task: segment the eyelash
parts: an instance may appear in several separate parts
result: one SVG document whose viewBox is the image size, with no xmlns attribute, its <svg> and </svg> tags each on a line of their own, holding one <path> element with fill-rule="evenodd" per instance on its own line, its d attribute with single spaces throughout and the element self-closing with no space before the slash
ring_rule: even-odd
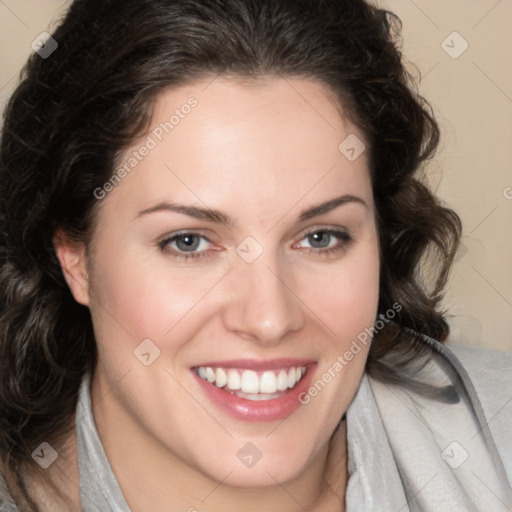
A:
<svg viewBox="0 0 512 512">
<path fill-rule="evenodd" d="M 331 229 L 317 229 L 308 232 L 300 239 L 294 245 L 308 237 L 317 234 L 325 234 L 339 238 L 339 243 L 332 247 L 324 249 L 317 249 L 309 247 L 303 248 L 303 251 L 306 250 L 308 255 L 313 254 L 320 256 L 332 255 L 346 249 L 354 240 L 346 231 Z M 186 231 L 175 234 L 159 242 L 158 245 L 162 252 L 170 255 L 177 260 L 186 261 L 193 259 L 196 260 L 210 255 L 211 251 L 191 252 L 192 253 L 180 252 L 169 248 L 169 244 L 181 238 L 190 237 L 198 237 L 212 244 L 209 238 L 199 233 L 191 231 L 191 232 Z"/>
</svg>

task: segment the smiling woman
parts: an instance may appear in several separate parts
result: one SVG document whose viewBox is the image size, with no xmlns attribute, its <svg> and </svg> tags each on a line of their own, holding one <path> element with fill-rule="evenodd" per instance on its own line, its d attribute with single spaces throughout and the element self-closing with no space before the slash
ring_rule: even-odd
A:
<svg viewBox="0 0 512 512">
<path fill-rule="evenodd" d="M 461 505 L 482 512 L 511 506 L 510 457 L 505 457 L 510 418 L 505 392 L 511 361 L 492 352 L 445 348 L 448 326 L 439 304 L 461 231 L 460 221 L 415 176 L 435 150 L 440 134 L 426 102 L 415 93 L 394 41 L 399 28 L 397 18 L 361 0 L 106 0 L 99 2 L 76 0 L 53 36 L 59 48 L 46 58 L 33 55 L 6 110 L 0 158 L 0 307 L 0 450 L 4 490 L 0 498 L 1 511 L 236 511 L 453 510 Z"/>
</svg>

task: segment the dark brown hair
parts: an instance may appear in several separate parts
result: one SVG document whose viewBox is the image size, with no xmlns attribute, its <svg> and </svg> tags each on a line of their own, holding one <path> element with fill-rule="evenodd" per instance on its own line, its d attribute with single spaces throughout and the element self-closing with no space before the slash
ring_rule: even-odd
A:
<svg viewBox="0 0 512 512">
<path fill-rule="evenodd" d="M 51 238 L 59 227 L 75 240 L 89 241 L 98 203 L 93 192 L 110 178 L 120 155 L 148 127 L 155 98 L 165 89 L 200 78 L 222 74 L 247 79 L 263 77 L 308 77 L 323 82 L 336 94 L 348 115 L 365 134 L 371 157 L 371 170 L 381 244 L 380 315 L 400 303 L 394 320 L 375 333 L 366 368 L 376 378 L 396 380 L 405 361 L 419 356 L 418 332 L 444 341 L 449 327 L 438 306 L 462 228 L 456 214 L 441 205 L 418 176 L 422 164 L 434 154 L 440 133 L 428 105 L 417 93 L 402 60 L 398 39 L 401 26 L 396 16 L 358 0 L 76 0 L 52 36 L 58 43 L 58 49 L 45 59 L 33 53 L 22 73 L 21 82 L 6 107 L 1 143 L 0 176 L 0 455 L 9 489 L 26 508 L 36 509 L 23 487 L 23 473 L 36 471 L 30 453 L 44 440 L 57 447 L 70 433 L 80 380 L 96 363 L 96 349 L 89 310 L 73 300 L 56 257 Z M 422 278 L 421 263 L 427 252 L 437 256 L 430 285 Z M 393 367 L 381 360 L 392 348 L 400 358 Z"/>
</svg>

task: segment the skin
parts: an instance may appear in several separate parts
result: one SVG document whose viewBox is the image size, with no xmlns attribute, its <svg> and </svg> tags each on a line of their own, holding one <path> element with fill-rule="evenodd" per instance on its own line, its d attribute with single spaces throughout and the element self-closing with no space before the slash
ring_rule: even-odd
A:
<svg viewBox="0 0 512 512">
<path fill-rule="evenodd" d="M 316 397 L 280 422 L 247 422 L 235 420 L 214 406 L 199 387 L 189 368 L 207 361 L 238 359 L 310 358 L 318 361 L 315 380 L 327 370 L 364 329 L 373 325 L 377 311 L 379 276 L 378 240 L 367 152 L 351 163 L 337 148 L 350 133 L 364 140 L 358 128 L 349 122 L 327 88 L 311 79 L 267 79 L 251 85 L 223 76 L 164 91 L 155 106 L 152 127 L 158 126 L 193 95 L 199 103 L 101 202 L 91 247 L 86 248 L 57 237 L 54 244 L 75 300 L 90 307 L 100 358 L 91 383 L 94 416 L 105 450 L 131 510 L 261 511 L 338 510 L 343 506 L 346 477 L 346 425 L 333 433 L 356 391 L 363 373 L 368 347 L 364 348 Z M 234 221 L 228 226 L 170 211 L 138 214 L 165 201 L 219 210 Z M 182 245 L 170 242 L 164 251 L 158 243 L 184 229 L 207 237 L 197 249 L 203 257 L 186 260 L 174 256 Z M 299 218 L 301 211 L 346 194 L 360 198 L 302 222 Z M 160 348 L 160 356 L 147 368 L 132 353 L 145 338 Z M 264 251 L 253 263 L 246 263 L 235 250 L 247 236 L 253 237 Z M 327 254 L 308 235 L 324 228 L 348 233 L 352 241 L 327 236 L 328 248 L 340 248 Z M 242 465 L 236 454 L 249 441 L 257 446 L 263 458 L 250 469 Z M 145 136 L 126 153 L 139 147 Z"/>
</svg>

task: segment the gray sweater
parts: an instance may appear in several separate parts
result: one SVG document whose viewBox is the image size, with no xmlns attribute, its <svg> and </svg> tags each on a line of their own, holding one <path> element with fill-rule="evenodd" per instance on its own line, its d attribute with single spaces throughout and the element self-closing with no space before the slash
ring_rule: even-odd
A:
<svg viewBox="0 0 512 512">
<path fill-rule="evenodd" d="M 425 343 L 431 347 L 432 352 L 425 367 L 416 370 L 414 380 L 400 385 L 384 384 L 364 375 L 356 395 L 346 413 L 348 444 L 348 465 L 349 475 L 346 493 L 346 511 L 351 512 L 468 512 L 504 512 L 512 509 L 512 354 L 451 344 L 444 345 L 424 336 Z M 131 512 L 103 449 L 94 421 L 90 398 L 90 375 L 85 375 L 80 389 L 76 425 L 81 507 L 84 512 Z M 5 492 L 0 497 L 0 512 L 20 512 Z"/>
</svg>

